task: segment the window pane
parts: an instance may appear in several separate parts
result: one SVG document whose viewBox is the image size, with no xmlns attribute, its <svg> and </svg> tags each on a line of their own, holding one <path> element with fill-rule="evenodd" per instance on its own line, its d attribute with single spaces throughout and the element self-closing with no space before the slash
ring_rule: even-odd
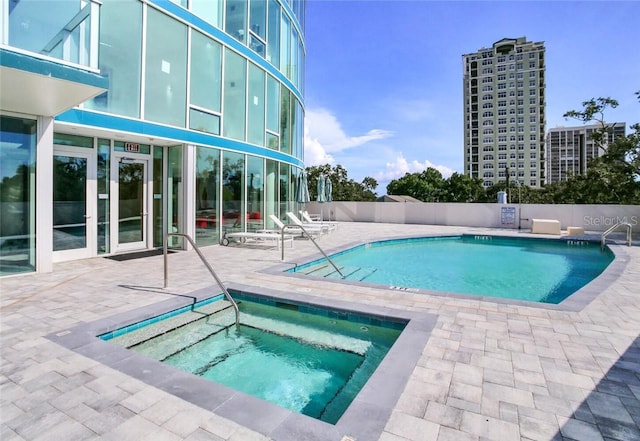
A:
<svg viewBox="0 0 640 441">
<path fill-rule="evenodd" d="M 140 108 L 142 33 L 142 3 L 136 0 L 103 0 L 100 12 L 100 40 L 99 67 L 102 75 L 106 76 L 110 82 L 108 91 L 85 103 L 85 107 L 125 116 L 140 117 Z"/>
<path fill-rule="evenodd" d="M 83 157 L 78 157 L 55 155 L 53 159 L 53 251 L 76 249 L 86 247 L 87 232 L 86 203 L 87 159 Z"/>
<path fill-rule="evenodd" d="M 168 183 L 167 187 L 168 191 L 167 198 L 167 220 L 169 224 L 168 232 L 179 233 L 184 232 L 183 225 L 183 208 L 184 204 L 183 197 L 182 168 L 182 146 L 169 147 L 168 152 L 167 179 Z M 171 246 L 175 246 L 181 243 L 182 239 L 173 238 L 170 242 Z"/>
<path fill-rule="evenodd" d="M 164 203 L 164 188 L 163 181 L 164 171 L 164 148 L 159 146 L 154 146 L 153 151 L 153 243 L 155 247 L 160 247 L 164 245 L 163 241 L 164 235 L 163 213 Z"/>
<path fill-rule="evenodd" d="M 290 172 L 290 165 L 280 163 L 280 167 L 279 186 L 280 200 L 280 219 L 288 219 L 286 212 L 291 210 L 288 203 L 289 195 L 291 194 L 290 189 L 290 179 L 291 181 Z"/>
<path fill-rule="evenodd" d="M 186 26 L 152 8 L 148 8 L 147 43 L 145 85 L 145 118 L 154 121 L 184 127 L 186 116 L 186 53 L 187 31 Z"/>
<path fill-rule="evenodd" d="M 276 227 L 274 222 L 270 219 L 270 215 L 279 216 L 278 209 L 278 162 L 271 160 L 266 160 L 266 177 L 265 181 L 266 193 L 265 197 L 266 205 L 265 217 L 266 223 L 266 227 L 271 229 Z"/>
<path fill-rule="evenodd" d="M 210 133 L 218 135 L 220 134 L 220 116 L 211 114 L 194 109 L 190 109 L 189 117 L 191 129 Z"/>
<path fill-rule="evenodd" d="M 281 151 L 288 153 L 290 153 L 290 147 L 291 125 L 290 118 L 291 114 L 290 109 L 290 94 L 289 90 L 283 87 L 281 90 L 281 105 L 280 132 L 280 143 Z"/>
<path fill-rule="evenodd" d="M 1 156 L 0 169 L 0 275 L 35 271 L 35 195 L 36 121 L 27 119 L 7 117 L 0 117 L 0 152 Z"/>
<path fill-rule="evenodd" d="M 268 74 L 267 79 L 267 129 L 276 133 L 279 133 L 279 119 L 280 114 L 279 110 L 280 98 L 280 83 L 275 78 Z"/>
<path fill-rule="evenodd" d="M 250 30 L 261 38 L 266 40 L 266 7 L 267 3 L 263 0 L 250 0 Z"/>
<path fill-rule="evenodd" d="M 191 68 L 190 99 L 191 104 L 218 112 L 220 111 L 221 88 L 221 45 L 200 33 L 192 31 Z"/>
<path fill-rule="evenodd" d="M 97 172 L 97 199 L 98 218 L 97 227 L 98 231 L 97 246 L 98 254 L 110 253 L 110 165 L 110 158 L 111 144 L 109 139 L 98 139 Z"/>
<path fill-rule="evenodd" d="M 224 110 L 223 119 L 223 136 L 241 140 L 245 140 L 245 108 L 246 96 L 245 92 L 246 88 L 246 60 L 228 49 L 225 52 Z"/>
<path fill-rule="evenodd" d="M 247 39 L 247 0 L 226 0 L 226 12 L 225 29 L 227 33 L 236 39 L 241 42 L 246 43 Z"/>
<path fill-rule="evenodd" d="M 223 0 L 191 0 L 191 9 L 193 13 L 218 28 L 222 28 L 222 10 Z"/>
<path fill-rule="evenodd" d="M 248 107 L 248 142 L 262 146 L 264 145 L 265 125 L 265 72 L 253 64 L 249 64 L 249 81 L 248 94 L 249 98 Z"/>
<path fill-rule="evenodd" d="M 224 232 L 239 231 L 244 231 L 244 226 L 243 216 L 244 210 L 244 194 L 245 190 L 244 171 L 244 155 L 230 152 L 224 152 L 223 159 L 223 207 L 222 220 Z"/>
<path fill-rule="evenodd" d="M 291 32 L 291 28 L 289 19 L 286 15 L 282 14 L 280 44 L 280 70 L 287 78 L 291 78 L 290 44 Z"/>
<path fill-rule="evenodd" d="M 248 155 L 247 164 L 247 231 L 254 231 L 264 228 L 264 215 L 263 211 L 264 193 L 264 159 Z"/>
<path fill-rule="evenodd" d="M 197 147 L 196 152 L 197 157 L 196 162 L 196 241 L 198 245 L 210 245 L 219 243 L 219 224 L 218 209 L 220 198 L 220 179 L 219 172 L 220 150 L 201 147 Z"/>
<path fill-rule="evenodd" d="M 269 0 L 268 9 L 268 27 L 267 50 L 267 60 L 277 67 L 279 66 L 280 42 L 280 15 L 281 11 L 280 6 L 275 0 Z"/>
</svg>

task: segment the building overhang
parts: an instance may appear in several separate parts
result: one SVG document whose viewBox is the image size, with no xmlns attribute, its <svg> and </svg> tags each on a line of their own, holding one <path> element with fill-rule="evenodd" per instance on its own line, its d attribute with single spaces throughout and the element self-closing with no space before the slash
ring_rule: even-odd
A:
<svg viewBox="0 0 640 441">
<path fill-rule="evenodd" d="M 0 47 L 0 110 L 40 116 L 54 116 L 74 107 L 89 99 L 106 91 L 108 87 L 108 79 L 93 71 L 47 59 L 37 57 Z"/>
</svg>

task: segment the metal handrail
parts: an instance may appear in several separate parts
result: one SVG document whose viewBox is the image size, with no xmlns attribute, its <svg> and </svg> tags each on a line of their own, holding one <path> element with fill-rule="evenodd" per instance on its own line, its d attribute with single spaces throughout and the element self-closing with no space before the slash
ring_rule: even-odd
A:
<svg viewBox="0 0 640 441">
<path fill-rule="evenodd" d="M 313 238 L 306 230 L 301 224 L 297 224 L 295 225 L 284 225 L 281 229 L 281 239 L 284 244 L 284 239 L 285 229 L 290 228 L 301 229 L 307 236 L 333 267 L 340 275 L 344 280 L 345 276 L 336 265 L 322 249 Z M 284 262 L 284 246 L 282 246 L 282 259 Z"/>
<path fill-rule="evenodd" d="M 612 232 L 616 229 L 621 226 L 626 226 L 627 239 L 626 237 L 628 247 L 631 246 L 632 240 L 632 225 L 627 222 L 619 222 L 614 225 L 608 229 L 602 234 L 601 239 L 601 249 L 605 249 L 604 248 L 606 241 L 606 237 Z"/>
<path fill-rule="evenodd" d="M 180 233 L 167 233 L 165 236 L 163 254 L 164 252 L 164 288 L 168 287 L 168 243 L 169 237 L 181 237 L 185 239 L 189 242 L 196 252 L 205 266 L 216 281 L 219 286 L 223 291 L 226 298 L 232 305 L 234 309 L 236 326 L 239 326 L 239 309 L 237 304 L 231 296 L 226 288 L 197 246 L 194 241 L 189 235 Z"/>
</svg>

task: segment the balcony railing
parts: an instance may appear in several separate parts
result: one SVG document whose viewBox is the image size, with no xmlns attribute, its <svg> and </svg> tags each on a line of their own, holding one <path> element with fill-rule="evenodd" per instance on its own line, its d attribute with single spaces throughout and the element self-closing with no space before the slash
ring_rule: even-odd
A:
<svg viewBox="0 0 640 441">
<path fill-rule="evenodd" d="M 0 22 L 8 23 L 8 31 L 1 33 L 2 45 L 48 58 L 52 58 L 94 70 L 98 70 L 100 2 L 96 0 L 85 0 L 78 2 L 49 3 L 36 0 L 22 0 L 1 12 L 8 15 L 1 18 Z"/>
</svg>

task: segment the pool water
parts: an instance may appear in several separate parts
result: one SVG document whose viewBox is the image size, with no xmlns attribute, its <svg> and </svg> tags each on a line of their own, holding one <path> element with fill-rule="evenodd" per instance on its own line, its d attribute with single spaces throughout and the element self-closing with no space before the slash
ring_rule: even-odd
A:
<svg viewBox="0 0 640 441">
<path fill-rule="evenodd" d="M 613 253 L 607 248 L 602 252 L 599 244 L 582 241 L 572 241 L 465 235 L 462 236 L 418 238 L 381 241 L 363 245 L 330 256 L 347 280 L 386 285 L 401 290 L 420 289 L 557 304 L 597 277 L 614 259 Z M 289 271 L 330 278 L 342 278 L 324 258 L 295 268 Z"/>
<path fill-rule="evenodd" d="M 164 363 L 300 413 L 335 424 L 375 370 L 402 331 L 404 323 L 388 322 L 378 318 L 273 301 L 252 301 L 250 297 L 240 296 L 240 327 L 235 327 L 235 316 L 228 302 L 222 300 L 202 305 L 181 314 L 173 315 L 162 321 L 153 320 L 101 337 Z"/>
</svg>

